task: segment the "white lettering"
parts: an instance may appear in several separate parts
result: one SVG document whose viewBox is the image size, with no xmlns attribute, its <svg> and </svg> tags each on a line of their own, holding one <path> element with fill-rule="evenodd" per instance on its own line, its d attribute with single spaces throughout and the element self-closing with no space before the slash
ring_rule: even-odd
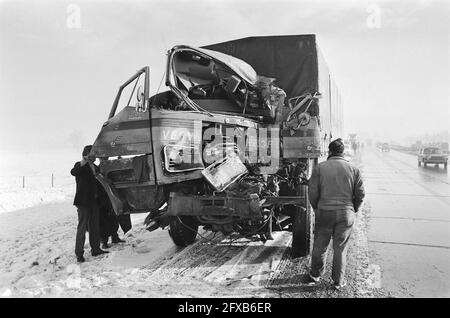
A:
<svg viewBox="0 0 450 318">
<path fill-rule="evenodd" d="M 205 313 L 207 316 L 210 315 L 213 305 L 200 305 L 202 304 L 195 305 L 189 304 L 187 301 L 185 304 L 181 305 L 179 305 L 178 312 L 185 313 L 189 312 L 190 313 Z"/>
</svg>

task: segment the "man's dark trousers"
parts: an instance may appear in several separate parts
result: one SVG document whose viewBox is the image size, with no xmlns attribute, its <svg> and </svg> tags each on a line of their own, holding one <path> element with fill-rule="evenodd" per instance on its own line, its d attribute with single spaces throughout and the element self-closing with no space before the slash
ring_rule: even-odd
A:
<svg viewBox="0 0 450 318">
<path fill-rule="evenodd" d="M 333 240 L 333 255 L 332 278 L 335 284 L 342 284 L 345 273 L 348 242 L 352 232 L 352 228 L 357 214 L 351 209 L 332 211 L 320 210 L 319 208 L 316 212 L 315 237 L 312 255 L 311 267 L 311 275 L 315 277 L 319 277 L 323 274 L 327 255 L 327 249 L 332 237 Z"/>
<path fill-rule="evenodd" d="M 78 225 L 77 229 L 75 249 L 75 253 L 77 257 L 82 257 L 84 253 L 85 235 L 86 231 L 90 232 L 89 233 L 89 241 L 91 248 L 92 253 L 96 252 L 100 250 L 99 225 L 99 216 L 98 207 L 94 204 L 90 206 L 77 206 L 78 216 Z"/>
<path fill-rule="evenodd" d="M 119 224 L 116 216 L 112 210 L 111 204 L 103 204 L 99 207 L 100 229 L 101 243 L 107 243 L 110 235 L 114 239 L 118 239 L 118 235 L 117 233 L 119 228 Z"/>
</svg>

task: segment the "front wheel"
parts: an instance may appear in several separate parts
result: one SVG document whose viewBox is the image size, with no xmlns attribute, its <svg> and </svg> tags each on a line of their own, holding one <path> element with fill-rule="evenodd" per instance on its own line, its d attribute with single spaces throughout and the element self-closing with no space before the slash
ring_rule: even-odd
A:
<svg viewBox="0 0 450 318">
<path fill-rule="evenodd" d="M 418 162 L 418 166 L 420 167 L 421 166 L 421 162 L 419 160 Z"/>
<path fill-rule="evenodd" d="M 445 164 L 444 162 L 444 168 L 447 169 L 447 163 L 448 165 L 447 161 Z"/>
<path fill-rule="evenodd" d="M 178 246 L 184 247 L 193 243 L 194 242 L 198 232 L 198 225 L 197 221 L 193 217 L 189 216 L 177 216 L 175 217 L 171 217 L 169 222 L 169 234 L 175 244 Z"/>
</svg>

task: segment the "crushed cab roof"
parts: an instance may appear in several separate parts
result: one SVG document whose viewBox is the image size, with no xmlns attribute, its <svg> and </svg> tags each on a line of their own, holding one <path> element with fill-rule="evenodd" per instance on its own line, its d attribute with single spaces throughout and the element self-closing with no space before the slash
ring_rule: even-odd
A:
<svg viewBox="0 0 450 318">
<path fill-rule="evenodd" d="M 247 63 L 242 60 L 227 54 L 220 52 L 208 49 L 202 48 L 198 48 L 185 45 L 179 45 L 174 47 L 173 47 L 172 51 L 192 50 L 192 51 L 200 53 L 220 62 L 226 65 L 232 70 L 239 76 L 247 82 L 253 85 L 257 82 L 257 74 L 253 67 Z"/>
</svg>

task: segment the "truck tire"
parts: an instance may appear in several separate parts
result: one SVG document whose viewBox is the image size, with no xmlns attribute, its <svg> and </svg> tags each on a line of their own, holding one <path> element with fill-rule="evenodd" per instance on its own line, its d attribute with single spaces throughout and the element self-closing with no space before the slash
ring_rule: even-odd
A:
<svg viewBox="0 0 450 318">
<path fill-rule="evenodd" d="M 293 258 L 302 257 L 309 255 L 312 251 L 314 222 L 313 213 L 309 203 L 307 191 L 307 186 L 301 185 L 299 188 L 299 195 L 305 197 L 305 201 L 306 207 L 294 207 L 295 211 L 293 216 L 292 233 L 292 240 L 291 253 Z"/>
<path fill-rule="evenodd" d="M 194 218 L 189 216 L 177 216 L 175 217 L 171 217 L 169 223 L 169 234 L 176 246 L 184 247 L 193 243 L 194 242 L 198 232 L 198 224 Z"/>
<path fill-rule="evenodd" d="M 448 165 L 447 161 L 445 164 L 444 162 L 444 169 L 447 169 L 447 163 Z"/>
<path fill-rule="evenodd" d="M 421 162 L 419 160 L 418 162 L 418 166 L 420 167 L 421 166 Z"/>
<path fill-rule="evenodd" d="M 424 161 L 424 167 L 427 167 L 427 162 Z"/>
</svg>

